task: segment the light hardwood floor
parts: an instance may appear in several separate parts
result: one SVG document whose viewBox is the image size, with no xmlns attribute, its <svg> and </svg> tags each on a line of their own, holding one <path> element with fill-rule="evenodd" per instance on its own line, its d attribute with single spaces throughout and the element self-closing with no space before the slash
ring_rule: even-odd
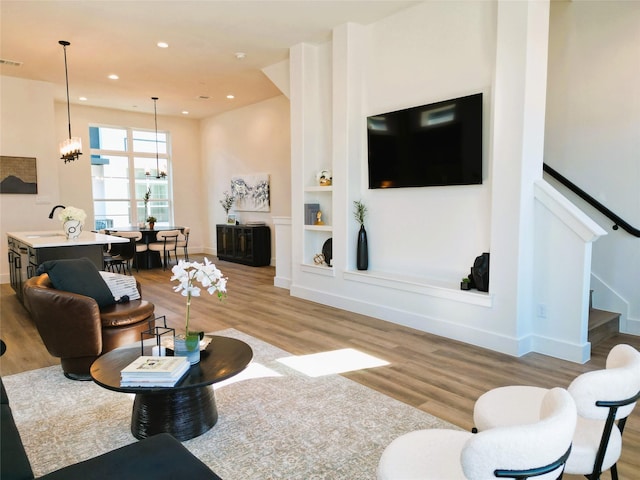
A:
<svg viewBox="0 0 640 480">
<path fill-rule="evenodd" d="M 192 301 L 191 320 L 194 329 L 210 332 L 227 328 L 235 328 L 294 354 L 307 354 L 343 348 L 353 348 L 388 361 L 390 365 L 344 374 L 348 378 L 430 413 L 466 429 L 472 428 L 473 403 L 484 392 L 495 387 L 512 384 L 524 384 L 544 387 L 567 386 L 574 377 L 586 371 L 603 368 L 607 354 L 614 344 L 629 343 L 640 350 L 640 336 L 618 335 L 593 348 L 592 359 L 583 366 L 537 354 L 530 354 L 517 358 L 400 326 L 383 321 L 292 297 L 287 290 L 273 286 L 274 271 L 272 267 L 255 268 L 221 261 L 216 263 L 228 278 L 229 296 L 222 302 L 207 294 Z M 8 345 L 7 353 L 0 358 L 0 374 L 6 375 L 57 364 L 58 360 L 47 353 L 32 322 L 8 284 L 2 284 L 1 290 L 0 335 Z M 171 270 L 154 269 L 134 273 L 142 285 L 143 297 L 156 305 L 156 316 L 165 315 L 171 327 L 184 329 L 185 298 L 172 291 Z M 627 422 L 624 438 L 623 455 L 619 465 L 619 479 L 640 479 L 640 409 L 636 409 Z M 568 480 L 584 477 L 565 475 Z M 602 479 L 611 478 L 607 471 Z M 192 260 L 203 258 L 194 254 Z"/>
</svg>

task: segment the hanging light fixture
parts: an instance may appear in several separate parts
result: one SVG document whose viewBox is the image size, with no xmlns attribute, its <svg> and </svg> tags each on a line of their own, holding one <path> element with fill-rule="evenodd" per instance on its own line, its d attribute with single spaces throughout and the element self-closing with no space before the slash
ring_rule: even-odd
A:
<svg viewBox="0 0 640 480">
<path fill-rule="evenodd" d="M 61 159 L 63 159 L 65 164 L 78 159 L 81 154 L 82 147 L 81 138 L 79 137 L 72 137 L 71 133 L 70 112 L 69 87 L 66 50 L 66 47 L 70 45 L 70 42 L 62 40 L 57 43 L 63 46 L 65 67 L 66 89 L 68 121 L 68 139 L 66 139 L 60 143 L 60 149 Z"/>
<path fill-rule="evenodd" d="M 150 97 L 154 102 L 154 110 L 155 132 L 156 154 L 156 173 L 156 179 L 165 178 L 167 175 L 166 171 L 160 169 L 159 162 L 158 139 L 157 116 L 157 103 L 158 97 Z M 150 177 L 150 171 L 146 170 L 145 174 Z"/>
</svg>

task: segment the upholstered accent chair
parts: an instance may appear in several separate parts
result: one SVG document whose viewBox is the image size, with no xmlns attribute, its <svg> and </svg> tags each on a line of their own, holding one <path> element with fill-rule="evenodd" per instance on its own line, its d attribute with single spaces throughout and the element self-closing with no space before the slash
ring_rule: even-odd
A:
<svg viewBox="0 0 640 480">
<path fill-rule="evenodd" d="M 585 373 L 575 378 L 567 388 L 577 405 L 578 419 L 571 452 L 566 464 L 565 472 L 569 474 L 584 475 L 591 480 L 599 479 L 602 472 L 610 469 L 612 480 L 618 479 L 616 464 L 622 452 L 622 436 L 626 419 L 633 410 L 640 395 L 640 352 L 629 345 L 621 344 L 612 348 L 607 357 L 605 369 Z M 479 398 L 474 407 L 474 423 L 477 430 L 482 432 L 494 428 L 536 421 L 538 417 L 539 407 L 548 390 L 532 386 L 505 386 L 488 391 Z"/>
<path fill-rule="evenodd" d="M 44 273 L 26 280 L 24 287 L 25 305 L 34 322 L 46 348 L 52 356 L 60 358 L 64 376 L 76 380 L 90 380 L 90 366 L 98 356 L 123 345 L 140 342 L 140 333 L 155 326 L 153 303 L 140 299 L 100 306 L 94 298 L 84 295 L 54 288 L 48 274 Z M 140 284 L 136 282 L 138 290 L 141 294 Z"/>
<path fill-rule="evenodd" d="M 413 431 L 397 438 L 387 446 L 380 459 L 377 474 L 378 480 L 454 480 L 458 479 L 485 480 L 492 478 L 507 478 L 547 480 L 560 478 L 569 452 L 577 419 L 576 404 L 566 389 L 554 388 L 547 393 L 541 403 L 538 418 L 534 423 L 496 428 L 478 433 L 445 429 L 434 429 Z"/>
</svg>

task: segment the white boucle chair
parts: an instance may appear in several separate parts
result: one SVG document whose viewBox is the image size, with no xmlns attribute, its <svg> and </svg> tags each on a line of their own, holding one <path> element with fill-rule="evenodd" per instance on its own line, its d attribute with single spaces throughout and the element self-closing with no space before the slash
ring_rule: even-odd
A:
<svg viewBox="0 0 640 480">
<path fill-rule="evenodd" d="M 592 480 L 599 479 L 602 472 L 611 469 L 612 480 L 618 479 L 616 464 L 622 451 L 622 434 L 627 417 L 632 411 L 640 395 L 640 352 L 625 343 L 613 347 L 607 358 L 606 369 L 584 373 L 573 380 L 568 389 L 577 405 L 578 419 L 571 452 L 564 471 L 569 474 L 585 475 Z M 481 432 L 489 429 L 522 423 L 536 421 L 541 400 L 548 390 L 543 388 L 528 386 L 508 386 L 494 389 L 487 392 L 478 399 L 474 407 L 474 423 L 477 430 Z"/>
<path fill-rule="evenodd" d="M 556 479 L 560 477 L 569 451 L 577 419 L 576 406 L 570 394 L 563 388 L 555 388 L 547 392 L 541 404 L 537 420 L 531 424 L 502 427 L 475 434 L 470 432 L 445 429 L 420 430 L 408 433 L 394 440 L 384 451 L 379 462 L 377 473 L 378 480 L 454 480 L 458 479 L 481 480 L 498 477 L 524 479 L 534 477 L 538 480 Z"/>
</svg>

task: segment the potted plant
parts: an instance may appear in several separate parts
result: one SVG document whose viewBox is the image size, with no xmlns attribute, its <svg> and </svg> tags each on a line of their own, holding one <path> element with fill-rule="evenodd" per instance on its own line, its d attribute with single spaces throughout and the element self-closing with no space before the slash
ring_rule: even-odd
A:
<svg viewBox="0 0 640 480">
<path fill-rule="evenodd" d="M 190 309 L 192 297 L 199 297 L 202 289 L 196 284 L 198 283 L 211 295 L 216 294 L 221 301 L 226 295 L 226 285 L 227 279 L 218 268 L 205 257 L 204 263 L 179 261 L 177 265 L 173 267 L 171 281 L 179 281 L 178 285 L 174 287 L 174 291 L 179 292 L 183 296 L 187 297 L 186 312 L 185 333 L 178 336 L 174 339 L 174 350 L 176 355 L 185 354 L 193 365 L 200 360 L 200 340 L 203 336 L 203 332 L 193 332 L 190 328 Z"/>
<path fill-rule="evenodd" d="M 462 278 L 460 286 L 461 290 L 470 290 L 471 288 L 471 283 L 469 278 L 467 277 L 463 277 L 465 278 Z"/>
<path fill-rule="evenodd" d="M 230 194 L 227 190 L 223 194 L 223 199 L 219 201 L 225 211 L 226 216 L 228 216 L 229 211 L 233 205 L 235 199 L 234 195 Z"/>
<path fill-rule="evenodd" d="M 146 219 L 149 224 L 149 228 L 153 230 L 154 226 L 154 225 L 157 220 L 154 216 L 150 216 Z"/>
</svg>

